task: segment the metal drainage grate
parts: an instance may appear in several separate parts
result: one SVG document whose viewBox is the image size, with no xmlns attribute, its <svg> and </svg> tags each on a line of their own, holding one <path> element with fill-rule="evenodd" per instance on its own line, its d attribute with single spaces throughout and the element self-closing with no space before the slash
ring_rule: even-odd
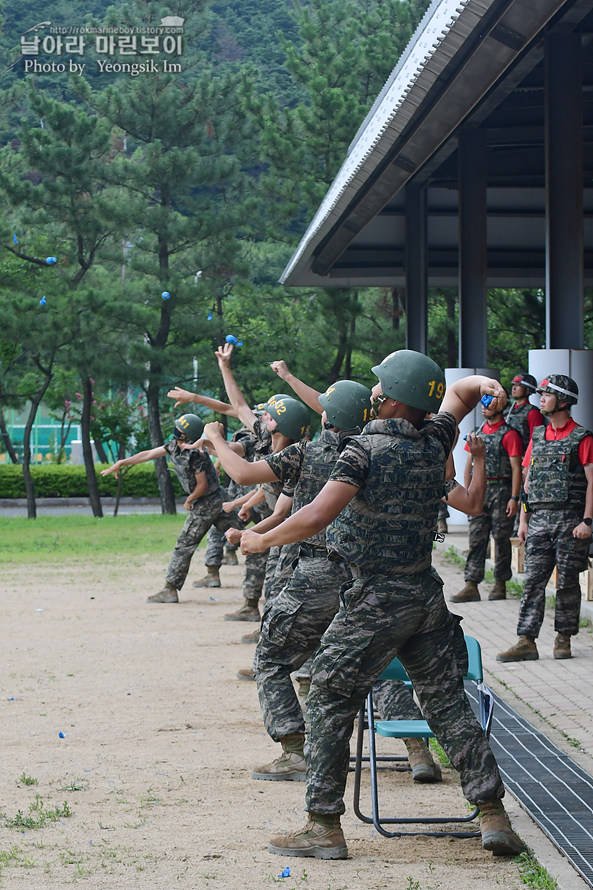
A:
<svg viewBox="0 0 593 890">
<path fill-rule="evenodd" d="M 557 848 L 562 852 L 589 886 L 593 887 L 593 778 L 497 695 L 494 693 L 495 703 L 490 741 L 505 785 L 532 817 Z M 478 703 L 469 683 L 466 690 L 474 706 Z"/>
</svg>

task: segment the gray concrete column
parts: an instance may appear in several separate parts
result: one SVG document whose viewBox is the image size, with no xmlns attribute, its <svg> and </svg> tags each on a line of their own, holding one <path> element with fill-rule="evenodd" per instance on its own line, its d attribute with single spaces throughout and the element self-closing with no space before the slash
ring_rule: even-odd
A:
<svg viewBox="0 0 593 890">
<path fill-rule="evenodd" d="M 427 215 L 426 190 L 409 184 L 406 188 L 406 235 L 405 258 L 406 292 L 406 348 L 427 354 L 428 348 L 428 318 L 427 305 L 428 297 L 427 274 Z"/>
<path fill-rule="evenodd" d="M 487 168 L 485 131 L 475 128 L 467 128 L 461 132 L 459 139 L 459 298 L 460 302 L 459 321 L 459 367 L 485 367 L 487 363 L 487 307 L 486 303 L 487 285 L 486 174 Z"/>
<path fill-rule="evenodd" d="M 581 35 L 577 34 L 552 34 L 547 37 L 545 46 L 546 102 L 546 348 L 578 348 L 584 347 L 583 231 L 583 152 Z"/>
</svg>

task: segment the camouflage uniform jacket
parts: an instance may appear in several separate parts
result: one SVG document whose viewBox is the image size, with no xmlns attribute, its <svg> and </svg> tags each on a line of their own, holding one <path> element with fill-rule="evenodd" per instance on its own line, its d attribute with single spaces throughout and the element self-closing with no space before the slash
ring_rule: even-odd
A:
<svg viewBox="0 0 593 890">
<path fill-rule="evenodd" d="M 556 440 L 545 440 L 545 427 L 539 427 L 534 430 L 532 440 L 532 450 L 529 468 L 529 484 L 528 499 L 531 507 L 550 509 L 584 509 L 587 484 L 586 475 L 578 457 L 579 444 L 585 436 L 590 435 L 590 431 L 581 426 L 577 426 L 564 438 Z"/>
<path fill-rule="evenodd" d="M 257 439 L 257 443 L 254 450 L 254 459 L 259 460 L 270 454 L 272 446 L 272 437 L 265 424 L 259 417 L 254 424 L 254 433 Z M 265 497 L 266 503 L 270 511 L 273 511 L 278 498 L 283 491 L 283 487 L 281 482 L 272 482 L 261 485 Z M 283 492 L 292 497 L 292 489 Z"/>
<path fill-rule="evenodd" d="M 294 484 L 294 494 L 293 511 L 296 511 L 312 501 L 325 485 L 338 458 L 341 439 L 340 433 L 330 430 L 324 430 L 317 441 L 302 440 L 289 446 L 276 454 L 269 455 L 265 459 L 282 483 Z M 308 538 L 303 543 L 321 550 L 326 549 L 325 528 L 323 530 Z"/>
<path fill-rule="evenodd" d="M 479 432 L 482 436 L 486 450 L 486 477 L 489 482 L 502 482 L 506 480 L 510 481 L 512 477 L 511 465 L 509 456 L 503 445 L 503 439 L 505 435 L 512 428 L 504 421 L 497 430 L 488 434 L 484 433 L 485 423 L 480 427 Z"/>
<path fill-rule="evenodd" d="M 203 471 L 206 475 L 207 488 L 203 495 L 195 502 L 194 506 L 199 503 L 205 498 L 218 498 L 222 501 L 222 490 L 213 464 L 208 454 L 195 450 L 182 450 L 173 437 L 164 446 L 165 450 L 170 458 L 175 472 L 184 491 L 189 495 L 194 490 L 196 483 L 196 474 Z"/>
<path fill-rule="evenodd" d="M 332 473 L 331 480 L 349 483 L 359 488 L 356 495 L 327 529 L 327 549 L 368 573 L 392 572 L 396 575 L 417 575 L 430 568 L 433 542 L 433 530 L 436 523 L 439 502 L 445 491 L 445 461 L 451 449 L 456 430 L 455 417 L 443 411 L 418 429 L 404 419 L 375 420 L 366 425 L 362 435 L 349 440 Z"/>
<path fill-rule="evenodd" d="M 511 405 L 505 415 L 505 422 L 511 428 L 516 430 L 521 436 L 523 443 L 523 450 L 525 451 L 531 437 L 530 429 L 527 418 L 531 410 L 535 407 L 529 401 L 521 405 Z"/>
</svg>

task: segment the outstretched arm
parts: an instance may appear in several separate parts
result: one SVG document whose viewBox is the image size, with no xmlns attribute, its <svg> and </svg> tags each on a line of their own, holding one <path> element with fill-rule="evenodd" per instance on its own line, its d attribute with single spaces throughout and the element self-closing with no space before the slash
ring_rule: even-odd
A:
<svg viewBox="0 0 593 890">
<path fill-rule="evenodd" d="M 227 443 L 224 434 L 224 429 L 221 424 L 214 422 L 205 425 L 203 436 L 210 441 L 225 472 L 240 485 L 247 485 L 265 482 L 280 481 L 265 460 L 250 462 L 239 456 L 231 447 L 232 443 Z"/>
<path fill-rule="evenodd" d="M 225 343 L 222 347 L 218 347 L 215 353 L 228 397 L 231 403 L 232 409 L 235 415 L 240 419 L 243 424 L 253 431 L 255 422 L 257 418 L 255 414 L 249 406 L 244 396 L 237 383 L 230 367 L 233 345 Z"/>
<path fill-rule="evenodd" d="M 319 414 L 323 414 L 323 409 L 319 402 L 319 392 L 307 385 L 289 371 L 288 367 L 283 360 L 270 362 L 271 369 L 283 380 L 288 383 L 293 390 L 306 405 Z"/>
<path fill-rule="evenodd" d="M 130 466 L 156 459 L 166 456 L 167 452 L 163 446 L 137 453 L 129 457 L 118 460 L 113 465 L 106 469 L 101 471 L 101 475 L 104 476 L 113 473 L 117 479 L 121 467 Z"/>
<path fill-rule="evenodd" d="M 478 403 L 483 394 L 505 399 L 504 389 L 498 381 L 481 375 L 472 375 L 456 381 L 447 388 L 440 408 L 441 412 L 446 411 L 453 414 L 458 424 Z"/>
<path fill-rule="evenodd" d="M 219 400 L 208 397 L 197 393 L 193 393 L 176 386 L 167 393 L 168 397 L 176 400 L 174 408 L 183 404 L 194 403 L 202 405 L 217 413 L 229 416 L 237 416 L 232 407 L 232 406 Z"/>
<path fill-rule="evenodd" d="M 314 500 L 293 514 L 276 528 L 260 536 L 248 529 L 244 532 L 241 541 L 242 553 L 261 552 L 272 546 L 278 546 L 303 540 L 320 531 L 332 522 L 356 494 L 359 488 L 347 483 L 329 480 Z"/>
</svg>

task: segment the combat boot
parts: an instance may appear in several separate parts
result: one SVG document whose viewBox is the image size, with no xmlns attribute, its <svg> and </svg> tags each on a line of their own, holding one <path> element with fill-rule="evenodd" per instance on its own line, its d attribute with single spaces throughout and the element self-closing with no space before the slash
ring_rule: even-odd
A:
<svg viewBox="0 0 593 890">
<path fill-rule="evenodd" d="M 462 590 L 458 593 L 450 597 L 450 601 L 455 602 L 465 602 L 480 601 L 481 598 L 478 587 L 476 582 L 468 580 Z"/>
<path fill-rule="evenodd" d="M 253 632 L 249 634 L 244 635 L 240 638 L 240 642 L 246 644 L 257 644 L 259 640 L 260 632 L 259 628 Z"/>
<path fill-rule="evenodd" d="M 224 615 L 224 620 L 233 621 L 255 621 L 260 622 L 261 618 L 258 607 L 258 600 L 246 600 L 241 608 L 232 613 L 228 613 Z"/>
<path fill-rule="evenodd" d="M 255 674 L 253 668 L 249 668 L 245 669 L 239 669 L 236 676 L 240 679 L 254 681 L 255 679 Z"/>
<path fill-rule="evenodd" d="M 222 565 L 229 566 L 238 566 L 238 560 L 235 551 L 226 551 L 222 559 Z"/>
<path fill-rule="evenodd" d="M 442 778 L 441 770 L 439 765 L 435 763 L 427 746 L 421 739 L 413 738 L 403 739 L 408 753 L 408 758 L 414 781 L 420 783 L 429 783 L 440 782 Z"/>
<path fill-rule="evenodd" d="M 152 596 L 147 597 L 147 602 L 152 603 L 178 603 L 178 593 L 176 587 L 169 583 L 165 583 L 164 588 Z"/>
<path fill-rule="evenodd" d="M 496 659 L 499 662 L 513 662 L 531 660 L 538 660 L 539 656 L 537 648 L 534 639 L 525 635 L 521 635 L 516 643 L 507 650 L 497 654 Z"/>
<path fill-rule="evenodd" d="M 303 828 L 298 832 L 273 838 L 268 845 L 268 851 L 280 855 L 295 857 L 306 857 L 330 860 L 335 859 L 345 859 L 349 856 L 339 817 L 309 813 L 309 819 Z"/>
<path fill-rule="evenodd" d="M 292 734 L 279 740 L 283 749 L 283 753 L 271 763 L 261 766 L 251 772 L 251 777 L 258 780 L 277 781 L 295 781 L 304 782 L 306 778 L 306 766 L 304 754 L 304 734 Z"/>
<path fill-rule="evenodd" d="M 569 634 L 561 633 L 557 633 L 554 643 L 553 654 L 554 659 L 564 659 L 572 657 L 571 648 L 571 639 Z"/>
<path fill-rule="evenodd" d="M 488 596 L 488 601 L 501 600 L 506 600 L 506 582 L 502 580 L 495 580 L 494 586 L 491 589 Z"/>
<path fill-rule="evenodd" d="M 524 850 L 525 846 L 521 839 L 513 830 L 501 800 L 496 799 L 479 803 L 480 813 L 480 826 L 483 848 L 490 851 L 496 856 L 515 856 Z"/>
<path fill-rule="evenodd" d="M 200 579 L 193 582 L 193 586 L 199 588 L 203 587 L 210 588 L 220 588 L 221 584 L 219 574 L 219 566 L 207 566 L 207 575 Z"/>
</svg>

